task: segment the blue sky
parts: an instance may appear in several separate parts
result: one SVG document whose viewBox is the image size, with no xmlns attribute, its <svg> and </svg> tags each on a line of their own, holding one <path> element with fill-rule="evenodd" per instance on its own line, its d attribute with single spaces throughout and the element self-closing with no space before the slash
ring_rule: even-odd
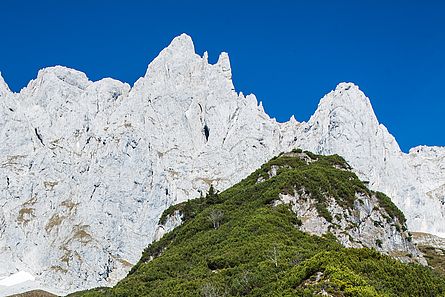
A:
<svg viewBox="0 0 445 297">
<path fill-rule="evenodd" d="M 343 81 L 351 81 L 359 85 L 371 100 L 378 118 L 396 138 L 404 151 L 415 145 L 445 145 L 444 121 L 445 105 L 445 1 L 436 0 L 414 1 L 327 1 L 233 1 L 229 0 L 219 1 L 103 1 L 95 0 L 59 1 L 46 0 L 36 1 L 0 0 L 0 71 L 12 90 L 18 91 L 34 78 L 40 68 L 59 64 L 83 71 L 93 80 L 111 77 L 133 84 L 136 79 L 144 74 L 148 63 L 176 36 L 184 32 L 192 36 L 198 54 L 208 50 L 210 62 L 215 62 L 220 51 L 227 51 L 230 55 L 235 86 L 238 91 L 256 94 L 268 113 L 280 121 L 286 121 L 293 113 L 299 121 L 307 120 L 314 111 L 321 97 Z"/>
</svg>

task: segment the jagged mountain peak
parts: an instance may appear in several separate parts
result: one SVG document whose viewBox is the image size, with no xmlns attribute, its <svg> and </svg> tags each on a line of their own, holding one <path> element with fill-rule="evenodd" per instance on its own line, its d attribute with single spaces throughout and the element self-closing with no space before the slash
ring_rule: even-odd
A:
<svg viewBox="0 0 445 297">
<path fill-rule="evenodd" d="M 403 166 L 404 162 L 400 160 L 402 153 L 396 141 L 384 125 L 379 122 L 368 97 L 354 83 L 340 83 L 337 87 L 322 98 L 315 112 L 307 123 L 303 123 L 302 128 L 306 135 L 300 142 L 300 146 L 321 154 L 339 154 L 347 159 L 362 179 L 371 181 L 370 186 L 374 189 L 384 191 L 392 197 L 399 195 L 392 190 L 380 188 L 383 182 L 379 176 L 388 167 Z"/>
<path fill-rule="evenodd" d="M 345 90 L 350 90 L 351 88 L 355 90 L 359 90 L 359 86 L 352 82 L 342 82 L 338 83 L 335 89 L 336 90 L 340 91 Z"/>
<path fill-rule="evenodd" d="M 147 71 L 143 80 L 156 80 L 162 76 L 172 84 L 193 84 L 204 80 L 207 76 L 213 80 L 219 80 L 221 85 L 226 85 L 233 89 L 232 76 L 229 55 L 225 52 L 221 52 L 217 61 L 214 65 L 208 63 L 208 53 L 205 51 L 202 57 L 196 53 L 191 37 L 185 34 L 174 38 L 168 47 L 162 50 L 158 56 L 149 64 Z M 135 83 L 139 84 L 140 82 Z"/>
<path fill-rule="evenodd" d="M 331 113 L 340 108 L 344 109 L 352 114 L 356 115 L 357 112 L 364 113 L 375 122 L 377 122 L 376 117 L 369 99 L 358 86 L 353 83 L 342 82 L 338 84 L 334 90 L 330 92 L 322 98 L 318 106 L 316 113 L 324 109 L 328 109 Z M 360 119 L 358 116 L 356 119 Z"/>
<path fill-rule="evenodd" d="M 220 52 L 222 53 L 220 54 L 217 62 L 216 65 L 220 67 L 223 72 L 228 79 L 231 79 L 231 68 L 230 59 L 228 53 L 224 52 Z"/>
<path fill-rule="evenodd" d="M 190 36 L 184 33 L 179 36 L 175 37 L 167 47 L 163 49 L 155 59 L 149 64 L 146 72 L 145 77 L 156 76 L 163 72 L 165 76 L 170 76 L 170 70 L 173 68 L 183 68 L 188 65 L 196 61 L 201 60 L 200 56 L 196 54 L 193 42 Z"/>
<path fill-rule="evenodd" d="M 92 83 L 88 78 L 85 73 L 77 70 L 62 66 L 57 65 L 55 66 L 47 67 L 39 70 L 36 78 L 30 81 L 28 85 L 23 89 L 22 89 L 21 93 L 25 93 L 34 92 L 47 89 L 53 89 L 57 88 L 62 89 L 65 87 L 72 87 L 77 88 L 81 90 L 85 90 Z"/>
<path fill-rule="evenodd" d="M 415 230 L 444 235 L 443 221 L 445 210 L 438 205 L 444 196 L 445 173 L 441 153 L 425 167 L 416 166 L 424 160 L 413 157 L 407 161 L 390 134 L 376 119 L 368 98 L 353 84 L 343 83 L 323 98 L 314 116 L 307 122 L 298 123 L 294 118 L 283 124 L 269 117 L 254 95 L 244 95 L 235 91 L 231 78 L 230 63 L 227 53 L 222 53 L 216 64 L 208 64 L 208 54 L 197 55 L 189 35 L 180 35 L 150 63 L 146 75 L 138 80 L 133 87 L 111 79 L 92 82 L 81 72 L 60 66 L 45 68 L 20 94 L 7 95 L 0 119 L 0 200 L 6 223 L 0 226 L 0 248 L 8 252 L 0 260 L 0 279 L 21 269 L 36 276 L 41 285 L 61 293 L 101 285 L 111 285 L 126 274 L 131 263 L 135 263 L 146 245 L 151 242 L 159 216 L 169 205 L 198 197 L 212 185 L 220 191 L 239 181 L 267 160 L 280 153 L 298 147 L 318 153 L 342 155 L 372 188 L 387 193 L 407 215 L 408 226 Z M 438 202 L 431 207 L 425 201 L 430 197 Z"/>
<path fill-rule="evenodd" d="M 313 144 L 312 149 L 315 145 L 315 151 L 319 153 L 332 153 L 331 148 L 342 142 L 346 143 L 357 144 L 370 141 L 374 141 L 373 137 L 378 134 L 378 130 L 382 129 L 379 123 L 369 100 L 364 93 L 360 90 L 358 86 L 352 83 L 339 83 L 336 88 L 324 96 L 320 101 L 316 110 L 307 123 L 304 123 L 305 130 L 311 135 L 307 141 L 311 142 L 318 140 L 318 144 Z"/>
<path fill-rule="evenodd" d="M 192 107 L 199 107 L 198 113 L 206 113 L 212 109 L 218 110 L 223 109 L 223 113 L 230 112 L 234 112 L 238 101 L 242 101 L 242 96 L 238 96 L 232 81 L 232 77 L 229 57 L 227 53 L 221 53 L 218 60 L 215 64 L 209 64 L 208 59 L 208 53 L 205 51 L 202 57 L 195 52 L 190 36 L 182 35 L 175 38 L 169 46 L 163 50 L 149 65 L 145 76 L 139 79 L 135 84 L 131 91 L 132 95 L 143 105 L 149 102 L 157 102 L 164 105 L 163 110 L 166 105 L 176 104 L 175 110 L 183 112 L 195 113 L 195 111 L 188 110 Z M 182 116 L 178 111 L 177 116 Z"/>
<path fill-rule="evenodd" d="M 178 36 L 174 38 L 173 39 L 169 45 L 164 49 L 164 51 L 169 52 L 179 52 L 193 54 L 195 53 L 195 49 L 193 41 L 191 37 L 185 33 L 183 33 Z"/>
</svg>

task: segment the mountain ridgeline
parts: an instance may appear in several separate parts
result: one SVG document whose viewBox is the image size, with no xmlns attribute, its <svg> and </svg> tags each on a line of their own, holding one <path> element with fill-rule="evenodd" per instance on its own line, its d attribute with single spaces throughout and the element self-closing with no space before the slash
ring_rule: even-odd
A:
<svg viewBox="0 0 445 297">
<path fill-rule="evenodd" d="M 298 121 L 293 117 L 282 124 L 269 116 L 254 94 L 244 95 L 232 82 L 231 62 L 227 53 L 221 53 L 216 63 L 209 63 L 208 52 L 197 53 L 191 38 L 184 33 L 173 39 L 148 66 L 145 74 L 132 85 L 109 78 L 92 81 L 82 72 L 60 66 L 44 68 L 18 93 L 12 92 L 0 74 L 0 276 L 0 282 L 7 283 L 19 275 L 27 275 L 35 281 L 10 287 L 0 286 L 0 296 L 40 289 L 59 295 L 97 287 L 110 287 L 120 281 L 139 260 L 144 248 L 181 221 L 179 212 L 168 218 L 163 226 L 158 226 L 159 218 L 168 207 L 197 197 L 209 191 L 210 185 L 222 192 L 239 182 L 274 156 L 298 147 L 321 155 L 337 154 L 343 157 L 370 190 L 384 192 L 404 214 L 407 227 L 416 234 L 430 234 L 445 238 L 445 147 L 414 147 L 407 154 L 401 151 L 394 137 L 378 120 L 366 95 L 353 83 L 340 83 L 322 98 L 313 115 L 306 121 Z M 302 220 L 301 231 L 320 235 L 330 231 L 345 247 L 371 246 L 406 262 L 412 258 L 423 261 L 409 240 L 402 216 L 390 217 L 396 212 L 372 212 L 373 206 L 388 204 L 385 196 L 358 190 L 357 197 L 346 200 L 336 199 L 334 195 L 322 203 L 316 195 L 306 200 L 308 193 L 302 190 L 294 195 L 284 194 L 274 203 L 288 205 Z M 342 211 L 345 206 L 354 210 L 345 216 Z M 270 170 L 271 177 L 278 171 L 276 166 Z M 395 221 L 389 225 L 386 216 Z M 297 92 L 294 99 L 302 100 Z"/>
<path fill-rule="evenodd" d="M 351 170 L 345 160 L 337 155 L 323 156 L 297 150 L 275 157 L 239 183 L 220 193 L 211 188 L 208 194 L 170 207 L 162 215 L 158 229 L 172 229 L 145 249 L 140 260 L 131 270 L 128 275 L 113 288 L 101 288 L 75 293 L 69 296 L 75 297 L 124 296 L 202 296 L 206 297 L 227 296 L 313 296 L 319 294 L 325 296 L 445 296 L 445 277 L 425 265 L 424 260 L 411 241 L 411 235 L 406 229 L 406 220 L 402 212 L 382 193 L 371 191 Z"/>
</svg>

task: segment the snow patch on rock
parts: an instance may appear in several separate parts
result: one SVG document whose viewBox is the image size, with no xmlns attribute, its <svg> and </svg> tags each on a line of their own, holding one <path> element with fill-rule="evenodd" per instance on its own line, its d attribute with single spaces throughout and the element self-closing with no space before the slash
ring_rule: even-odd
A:
<svg viewBox="0 0 445 297">
<path fill-rule="evenodd" d="M 0 286 L 8 286 L 6 287 L 14 286 L 27 281 L 34 281 L 35 279 L 35 277 L 29 273 L 24 271 L 20 271 L 18 272 L 13 274 L 5 278 L 1 279 L 0 280 Z"/>
</svg>

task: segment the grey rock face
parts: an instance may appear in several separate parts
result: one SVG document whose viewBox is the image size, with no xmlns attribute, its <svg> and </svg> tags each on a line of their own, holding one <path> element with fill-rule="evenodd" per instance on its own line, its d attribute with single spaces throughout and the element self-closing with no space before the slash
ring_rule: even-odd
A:
<svg viewBox="0 0 445 297">
<path fill-rule="evenodd" d="M 363 193 L 356 193 L 356 201 L 352 209 L 346 209 L 342 207 L 332 198 L 328 198 L 328 210 L 333 218 L 330 223 L 318 213 L 316 209 L 316 201 L 309 196 L 304 194 L 296 193 L 292 195 L 281 195 L 280 200 L 275 202 L 276 205 L 283 203 L 291 205 L 292 209 L 301 220 L 302 222 L 300 229 L 305 232 L 321 236 L 328 233 L 332 233 L 345 247 L 355 248 L 370 247 L 399 259 L 405 262 L 418 262 L 426 265 L 426 261 L 413 243 L 409 233 L 405 230 L 403 225 L 396 219 L 391 219 L 384 209 L 379 205 L 378 200 L 374 195 L 370 196 Z"/>
<path fill-rule="evenodd" d="M 139 258 L 143 249 L 153 240 L 160 214 L 171 204 L 197 197 L 212 184 L 220 191 L 236 183 L 279 152 L 298 147 L 324 154 L 338 153 L 347 160 L 362 179 L 369 180 L 371 188 L 387 193 L 406 214 L 410 229 L 445 236 L 444 216 L 445 152 L 443 148 L 417 148 L 406 154 L 401 152 L 395 140 L 377 120 L 368 99 L 354 84 L 343 83 L 323 98 L 317 110 L 308 122 L 299 123 L 293 118 L 288 122 L 280 124 L 266 114 L 254 95 L 245 96 L 234 89 L 228 55 L 223 52 L 215 65 L 207 63 L 207 53 L 202 57 L 196 54 L 190 37 L 181 34 L 148 66 L 146 74 L 131 87 L 127 84 L 111 79 L 92 82 L 82 72 L 58 66 L 44 69 L 19 93 L 12 93 L 0 76 L 0 218 L 0 279 L 18 271 L 30 272 L 42 287 L 59 294 L 99 286 L 114 285 Z"/>
<path fill-rule="evenodd" d="M 445 250 L 445 239 L 443 238 L 438 237 L 431 234 L 418 232 L 413 232 L 413 241 L 414 241 L 416 245 L 421 246 L 433 247 L 433 248 Z"/>
</svg>

